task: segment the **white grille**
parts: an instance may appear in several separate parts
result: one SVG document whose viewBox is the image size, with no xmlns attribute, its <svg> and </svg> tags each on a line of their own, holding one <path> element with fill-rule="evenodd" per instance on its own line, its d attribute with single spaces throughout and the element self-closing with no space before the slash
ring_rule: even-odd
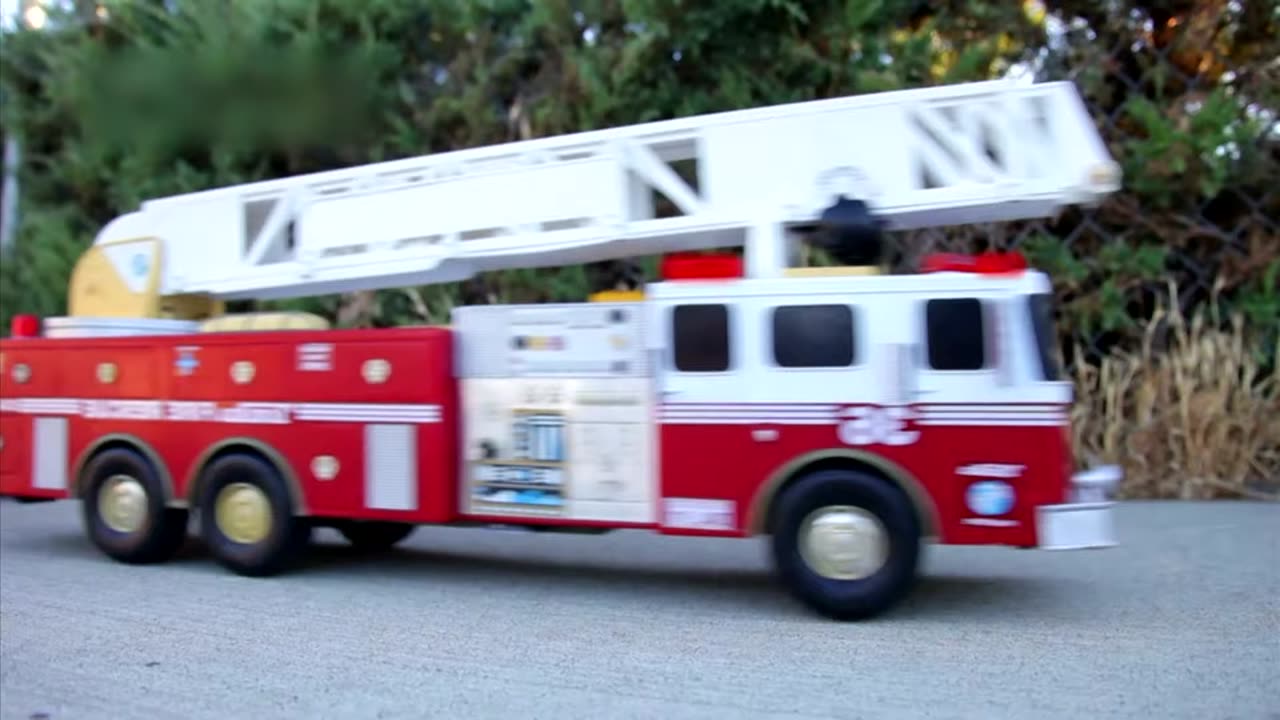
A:
<svg viewBox="0 0 1280 720">
<path fill-rule="evenodd" d="M 418 509 L 416 426 L 407 424 L 370 424 L 365 426 L 365 495 L 367 507 L 376 509 L 399 510 L 414 510 Z"/>
<path fill-rule="evenodd" d="M 57 490 L 67 489 L 68 484 L 67 472 L 68 444 L 68 421 L 63 418 L 36 418 L 34 427 L 33 486 L 38 489 Z"/>
</svg>

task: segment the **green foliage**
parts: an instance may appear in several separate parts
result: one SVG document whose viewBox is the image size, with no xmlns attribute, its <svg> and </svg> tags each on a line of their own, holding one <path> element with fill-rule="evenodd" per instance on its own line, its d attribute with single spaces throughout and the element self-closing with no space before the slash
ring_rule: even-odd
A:
<svg viewBox="0 0 1280 720">
<path fill-rule="evenodd" d="M 1246 117 L 1240 99 L 1231 97 L 1226 88 L 1218 87 L 1202 100 L 1190 101 L 1187 107 L 1158 106 L 1151 98 L 1140 97 L 1130 100 L 1125 107 L 1128 117 L 1137 122 L 1140 131 L 1123 142 L 1125 172 L 1133 189 L 1145 196 L 1153 205 L 1166 209 L 1185 204 L 1192 199 L 1202 202 L 1216 197 L 1233 177 L 1237 156 L 1252 147 L 1267 128 L 1262 119 Z"/>
<path fill-rule="evenodd" d="M 1131 300 L 1136 290 L 1160 281 L 1166 275 L 1167 248 L 1158 244 L 1147 244 L 1135 247 L 1123 242 L 1105 243 L 1093 256 L 1083 256 L 1074 252 L 1061 238 L 1044 234 L 1036 234 L 1026 239 L 1022 247 L 1032 265 L 1044 270 L 1053 277 L 1059 294 L 1071 300 L 1064 309 L 1068 321 L 1065 325 L 1080 337 L 1089 337 L 1096 333 L 1135 330 L 1142 320 L 1131 312 Z"/>
<path fill-rule="evenodd" d="M 1257 331 L 1258 339 L 1255 350 L 1256 359 L 1263 366 L 1274 366 L 1278 359 L 1274 354 L 1280 347 L 1280 258 L 1268 264 L 1256 281 L 1249 283 L 1239 295 L 1235 308 L 1242 314 L 1249 325 Z"/>
</svg>

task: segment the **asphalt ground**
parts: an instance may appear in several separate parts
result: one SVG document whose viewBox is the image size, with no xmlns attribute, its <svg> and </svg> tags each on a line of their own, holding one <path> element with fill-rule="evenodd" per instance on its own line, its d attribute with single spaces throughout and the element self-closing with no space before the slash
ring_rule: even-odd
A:
<svg viewBox="0 0 1280 720">
<path fill-rule="evenodd" d="M 195 539 L 172 564 L 142 568 L 119 565 L 99 555 L 82 535 L 76 503 L 24 505 L 0 501 L 0 719 L 159 718 L 664 718 L 1280 718 L 1280 506 L 1248 503 L 1123 503 L 1118 513 L 1121 548 L 1057 553 L 996 548 L 930 547 L 920 585 L 900 609 L 871 623 L 841 624 L 817 618 L 775 585 L 764 542 L 663 537 L 633 531 L 595 537 L 475 529 L 421 528 L 400 548 L 374 557 L 356 554 L 333 533 L 321 533 L 304 569 L 272 580 L 241 578 L 219 569 Z"/>
</svg>

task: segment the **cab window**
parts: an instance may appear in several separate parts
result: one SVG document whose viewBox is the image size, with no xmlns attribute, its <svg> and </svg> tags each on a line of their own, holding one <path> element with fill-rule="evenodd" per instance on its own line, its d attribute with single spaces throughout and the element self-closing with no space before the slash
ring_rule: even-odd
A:
<svg viewBox="0 0 1280 720">
<path fill-rule="evenodd" d="M 1039 293 L 1028 296 L 1028 309 L 1031 319 L 1032 331 L 1035 337 L 1038 357 L 1043 380 L 1056 381 L 1062 379 L 1062 371 L 1058 361 L 1057 348 L 1057 338 L 1054 325 L 1054 297 L 1048 293 Z"/>
<path fill-rule="evenodd" d="M 671 316 L 673 359 L 675 369 L 681 372 L 723 372 L 731 367 L 729 315 L 728 306 L 721 304 L 686 304 L 673 307 Z"/>
<path fill-rule="evenodd" d="M 927 355 L 928 366 L 933 370 L 946 371 L 976 371 L 987 367 L 988 330 L 982 301 L 975 298 L 949 298 L 927 300 L 925 312 Z"/>
<path fill-rule="evenodd" d="M 785 368 L 837 368 L 853 366 L 856 358 L 854 311 L 848 306 L 836 304 L 777 306 L 772 311 L 772 349 L 775 365 Z"/>
</svg>

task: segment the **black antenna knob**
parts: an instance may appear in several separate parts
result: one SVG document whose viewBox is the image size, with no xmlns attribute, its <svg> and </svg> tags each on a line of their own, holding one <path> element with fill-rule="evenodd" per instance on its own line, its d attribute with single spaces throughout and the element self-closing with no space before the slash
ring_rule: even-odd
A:
<svg viewBox="0 0 1280 720">
<path fill-rule="evenodd" d="M 824 210 L 817 225 L 813 242 L 827 252 L 841 265 L 852 266 L 871 266 L 880 264 L 884 251 L 884 221 L 874 215 L 868 205 L 862 200 L 843 197 Z"/>
</svg>

